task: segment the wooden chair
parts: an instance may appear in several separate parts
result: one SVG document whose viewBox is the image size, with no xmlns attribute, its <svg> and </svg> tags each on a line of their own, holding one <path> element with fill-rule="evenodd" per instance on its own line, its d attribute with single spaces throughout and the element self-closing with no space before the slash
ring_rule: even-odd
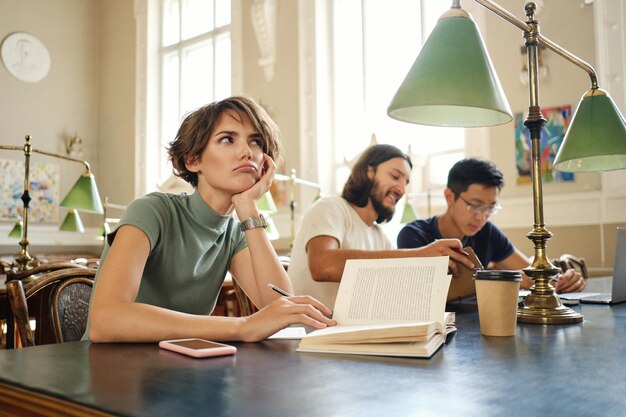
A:
<svg viewBox="0 0 626 417">
<path fill-rule="evenodd" d="M 57 262 L 43 263 L 39 265 L 32 268 L 20 271 L 18 270 L 8 270 L 6 276 L 7 274 L 7 282 L 13 280 L 22 280 L 31 277 L 33 277 L 50 272 L 62 269 L 71 268 L 85 268 L 85 266 L 80 264 L 68 261 L 61 262 Z"/>
<path fill-rule="evenodd" d="M 552 263 L 560 268 L 564 272 L 570 269 L 574 269 L 585 279 L 589 278 L 589 275 L 585 260 L 584 258 L 575 256 L 571 254 L 562 254 L 559 258 L 552 259 Z"/>
<path fill-rule="evenodd" d="M 10 268 L 5 270 L 6 278 L 7 283 L 14 280 L 21 280 L 25 284 L 30 282 L 35 279 L 40 275 L 54 271 L 71 268 L 85 268 L 85 266 L 68 261 L 59 261 L 55 262 L 45 262 L 32 267 L 32 268 L 20 271 L 16 269 L 13 264 Z M 6 310 L 4 314 L 6 318 L 6 334 L 5 347 L 11 350 L 15 345 L 15 329 L 13 317 L 10 307 L 7 302 Z M 43 324 L 37 326 L 37 334 L 39 338 L 50 339 L 52 331 L 53 330 Z M 33 300 L 30 304 L 30 314 L 36 317 L 40 317 L 40 308 L 42 303 L 38 303 Z"/>
<path fill-rule="evenodd" d="M 22 347 L 48 343 L 59 343 L 76 340 L 80 340 L 86 328 L 89 302 L 96 270 L 88 268 L 66 268 L 45 274 L 25 284 L 20 280 L 14 280 L 7 283 L 7 293 Z M 39 314 L 37 318 L 37 332 L 49 322 L 54 331 L 54 338 L 50 341 L 39 338 L 33 332 L 30 325 L 30 318 L 28 300 L 39 295 L 41 302 Z"/>
<path fill-rule="evenodd" d="M 238 284 L 235 278 L 233 278 L 232 283 L 237 302 L 235 305 L 235 316 L 241 317 L 246 316 L 253 314 L 258 311 L 258 309 L 249 298 Z M 290 259 L 288 256 L 279 256 L 279 261 L 285 270 L 286 271 L 288 270 Z"/>
<path fill-rule="evenodd" d="M 238 317 L 242 317 L 251 315 L 258 311 L 258 309 L 249 298 L 245 293 L 234 277 L 233 278 L 232 283 L 237 302 L 235 304 L 234 315 Z"/>
<path fill-rule="evenodd" d="M 96 258 L 90 257 L 92 258 L 76 258 L 71 260 L 71 264 L 72 263 L 88 267 L 89 268 L 98 269 L 98 268 L 100 264 L 100 258 Z"/>
</svg>

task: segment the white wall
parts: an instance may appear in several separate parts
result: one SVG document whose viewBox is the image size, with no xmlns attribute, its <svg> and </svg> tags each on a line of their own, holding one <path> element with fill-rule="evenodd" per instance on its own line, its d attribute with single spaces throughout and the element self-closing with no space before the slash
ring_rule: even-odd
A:
<svg viewBox="0 0 626 417">
<path fill-rule="evenodd" d="M 65 141 L 76 132 L 83 140 L 83 158 L 90 163 L 102 196 L 109 195 L 112 201 L 124 204 L 134 198 L 134 69 L 135 51 L 133 2 L 126 0 L 26 0 L 20 1 L 0 0 L 0 40 L 15 31 L 27 32 L 37 37 L 46 45 L 51 57 L 51 68 L 47 77 L 36 83 L 26 83 L 13 77 L 4 67 L 0 67 L 0 145 L 23 146 L 25 134 L 31 134 L 33 147 L 46 151 L 65 155 Z M 58 232 L 56 222 L 43 225 L 31 222 L 29 229 L 31 252 L 63 250 L 64 246 L 86 245 L 93 251 L 99 250 L 100 244 L 94 237 L 102 216 L 80 213 L 89 230 L 84 234 Z M 36 154 L 31 161 L 58 164 L 61 170 L 60 197 L 64 196 L 84 169 L 82 165 Z M 14 221 L 0 221 L 0 253 L 12 253 L 18 251 L 17 239 L 10 239 L 6 236 Z M 0 151 L 0 158 L 24 160 L 22 152 Z M 60 210 L 61 216 L 65 215 L 65 210 Z"/>
</svg>

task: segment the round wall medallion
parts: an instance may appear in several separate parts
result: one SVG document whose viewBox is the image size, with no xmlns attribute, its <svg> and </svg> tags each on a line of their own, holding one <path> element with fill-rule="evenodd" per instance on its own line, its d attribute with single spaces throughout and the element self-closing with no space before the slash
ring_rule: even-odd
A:
<svg viewBox="0 0 626 417">
<path fill-rule="evenodd" d="M 40 81 L 48 74 L 51 63 L 50 55 L 45 45 L 38 39 L 32 35 L 22 32 L 16 32 L 7 36 L 2 43 L 1 50 L 1 55 L 3 63 L 7 70 L 16 78 L 22 81 L 33 83 Z"/>
</svg>

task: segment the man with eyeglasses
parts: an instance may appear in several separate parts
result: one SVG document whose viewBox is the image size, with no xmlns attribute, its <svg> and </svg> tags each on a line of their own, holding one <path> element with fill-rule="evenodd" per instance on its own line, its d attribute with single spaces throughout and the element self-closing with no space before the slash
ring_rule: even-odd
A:
<svg viewBox="0 0 626 417">
<path fill-rule="evenodd" d="M 448 207 L 445 213 L 421 220 L 417 220 L 406 225 L 400 232 L 397 239 L 398 248 L 415 248 L 424 246 L 439 239 L 459 239 L 464 247 L 471 246 L 484 266 L 493 269 L 519 270 L 528 266 L 531 260 L 516 248 L 499 228 L 489 221 L 490 217 L 498 213 L 502 208 L 497 201 L 498 194 L 504 185 L 503 173 L 492 163 L 483 159 L 467 158 L 456 163 L 449 172 L 447 186 L 443 193 Z M 554 277 L 556 292 L 570 292 L 581 291 L 586 287 L 583 279 L 575 270 L 571 269 Z M 521 288 L 529 288 L 533 282 L 523 272 Z"/>
</svg>

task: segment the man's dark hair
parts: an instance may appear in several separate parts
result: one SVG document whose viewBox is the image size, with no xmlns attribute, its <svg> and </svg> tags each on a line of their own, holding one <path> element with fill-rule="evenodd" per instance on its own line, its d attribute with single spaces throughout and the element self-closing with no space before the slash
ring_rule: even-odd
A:
<svg viewBox="0 0 626 417">
<path fill-rule="evenodd" d="M 496 165 L 489 161 L 475 158 L 467 158 L 456 162 L 450 170 L 448 176 L 447 186 L 454 194 L 457 199 L 460 194 L 468 189 L 471 184 L 480 184 L 486 187 L 495 187 L 500 191 L 504 185 L 504 180 L 502 172 L 498 169 Z"/>
<path fill-rule="evenodd" d="M 363 152 L 352 169 L 351 173 L 343 189 L 342 196 L 345 200 L 359 207 L 366 207 L 371 190 L 373 186 L 373 181 L 368 178 L 368 168 L 371 167 L 375 170 L 381 164 L 389 160 L 396 158 L 402 158 L 406 160 L 412 170 L 412 163 L 409 156 L 405 154 L 399 149 L 392 145 L 381 144 L 371 146 Z"/>
</svg>

